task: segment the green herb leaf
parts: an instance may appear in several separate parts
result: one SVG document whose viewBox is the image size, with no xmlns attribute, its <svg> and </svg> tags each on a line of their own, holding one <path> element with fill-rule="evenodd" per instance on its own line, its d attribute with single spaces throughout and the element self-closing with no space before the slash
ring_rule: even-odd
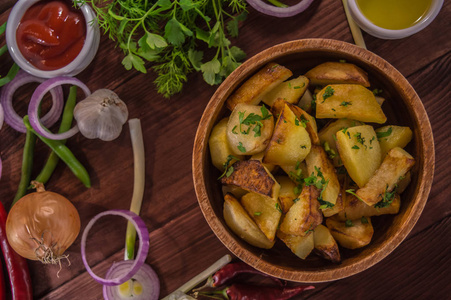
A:
<svg viewBox="0 0 451 300">
<path fill-rule="evenodd" d="M 215 77 L 220 71 L 221 65 L 218 59 L 214 58 L 214 59 L 208 62 L 201 65 L 200 68 L 203 74 L 203 77 L 206 82 L 211 85 L 215 85 Z"/>
<path fill-rule="evenodd" d="M 386 130 L 388 131 L 382 132 L 377 132 L 376 134 L 378 139 L 379 139 L 390 136 L 392 132 L 392 127 L 390 127 Z"/>
<path fill-rule="evenodd" d="M 358 199 L 363 202 L 365 202 L 356 194 L 354 189 L 349 189 L 347 190 L 346 191 L 346 192 L 352 195 L 353 195 Z"/>
<path fill-rule="evenodd" d="M 366 217 L 362 217 L 361 219 L 361 223 L 364 224 L 368 224 L 368 219 Z"/>
<path fill-rule="evenodd" d="M 243 142 L 239 142 L 238 147 L 237 145 L 238 150 L 244 153 L 246 152 L 246 150 L 242 143 Z"/>
<path fill-rule="evenodd" d="M 352 221 L 350 220 L 346 220 L 345 222 L 345 226 L 348 227 L 353 227 L 354 225 Z"/>
<path fill-rule="evenodd" d="M 254 212 L 254 216 L 259 216 L 263 213 L 260 212 Z"/>
<path fill-rule="evenodd" d="M 127 70 L 130 70 L 132 67 L 139 71 L 143 73 L 146 73 L 147 71 L 144 65 L 144 61 L 138 56 L 133 54 L 130 52 L 122 61 L 122 63 Z"/>
<path fill-rule="evenodd" d="M 331 86 L 327 86 L 324 92 L 322 97 L 323 99 L 322 103 L 323 101 L 324 103 L 326 99 L 332 96 L 333 96 L 334 92 L 335 92 L 333 88 Z"/>
</svg>

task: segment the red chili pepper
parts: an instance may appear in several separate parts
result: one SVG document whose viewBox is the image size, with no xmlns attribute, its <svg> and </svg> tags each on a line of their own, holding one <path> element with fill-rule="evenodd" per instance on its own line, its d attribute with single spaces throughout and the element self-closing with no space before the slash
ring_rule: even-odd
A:
<svg viewBox="0 0 451 300">
<path fill-rule="evenodd" d="M 220 286 L 224 284 L 236 276 L 243 273 L 252 274 L 256 274 L 264 276 L 270 278 L 278 284 L 282 286 L 282 282 L 278 279 L 263 273 L 257 270 L 243 262 L 237 262 L 235 263 L 230 263 L 225 266 L 218 271 L 213 275 L 213 281 L 212 286 L 215 287 Z"/>
<path fill-rule="evenodd" d="M 258 286 L 256 285 L 234 284 L 226 289 L 226 293 L 229 299 L 230 300 L 284 300 L 289 299 L 297 295 L 306 290 L 314 289 L 313 286 L 280 287 Z"/>
<path fill-rule="evenodd" d="M 13 300 L 30 300 L 33 298 L 32 293 L 32 287 L 27 264 L 26 259 L 17 254 L 11 247 L 7 241 L 6 232 L 6 224 L 7 214 L 4 207 L 0 201 L 0 247 L 1 247 L 6 265 L 6 269 L 8 270 Z"/>
</svg>

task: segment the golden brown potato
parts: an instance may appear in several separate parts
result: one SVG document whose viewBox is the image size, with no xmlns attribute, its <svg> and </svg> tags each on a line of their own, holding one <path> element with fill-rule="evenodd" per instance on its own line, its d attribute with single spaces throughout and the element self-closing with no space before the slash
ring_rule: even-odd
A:
<svg viewBox="0 0 451 300">
<path fill-rule="evenodd" d="M 291 235 L 283 233 L 279 230 L 277 233 L 277 237 L 281 239 L 293 253 L 297 256 L 302 259 L 306 259 L 309 254 L 311 253 L 314 248 L 314 241 L 313 234 L 309 233 L 308 235 L 304 236 Z"/>
<path fill-rule="evenodd" d="M 336 134 L 337 140 L 336 142 L 338 151 L 341 159 L 348 173 L 353 180 L 359 187 L 363 187 L 368 181 L 380 165 L 381 162 L 380 147 L 376 137 L 373 127 L 368 125 L 363 125 L 345 129 L 337 132 Z"/>
<path fill-rule="evenodd" d="M 323 86 L 329 84 L 359 84 L 369 88 L 370 84 L 368 78 L 367 73 L 360 68 L 353 64 L 340 62 L 326 62 L 315 67 L 307 72 L 304 76 L 308 77 L 313 85 L 321 85 Z"/>
<path fill-rule="evenodd" d="M 375 130 L 380 144 L 381 149 L 382 161 L 388 152 L 388 151 L 396 147 L 404 148 L 412 139 L 412 130 L 408 127 L 397 126 L 391 125 L 387 125 L 389 126 L 384 126 L 379 128 Z"/>
<path fill-rule="evenodd" d="M 231 155 L 241 160 L 245 156 L 241 155 L 236 155 L 231 149 L 227 140 L 227 136 L 226 131 L 227 126 L 228 118 L 224 118 L 217 124 L 213 128 L 209 140 L 209 146 L 212 162 L 215 167 L 221 171 L 224 171 L 224 164 L 228 162 L 228 165 L 231 165 L 237 160 L 235 159 L 228 160 L 229 156 Z"/>
<path fill-rule="evenodd" d="M 221 178 L 221 183 L 227 185 L 234 185 L 248 191 L 258 193 L 273 198 L 278 198 L 280 186 L 269 171 L 265 168 L 261 162 L 257 160 L 249 160 L 247 161 L 238 161 L 233 164 L 233 171 L 228 177 L 226 176 Z"/>
<path fill-rule="evenodd" d="M 363 217 L 369 217 L 382 215 L 387 214 L 397 214 L 399 211 L 401 202 L 400 201 L 400 195 L 395 195 L 392 202 L 388 206 L 377 208 L 373 206 L 368 205 L 353 195 L 347 193 L 344 202 L 344 209 L 334 216 L 335 220 L 345 221 L 349 219 L 351 220 L 360 219 Z"/>
<path fill-rule="evenodd" d="M 242 199 L 240 198 L 249 192 L 237 186 L 231 185 L 222 185 L 222 192 L 224 196 L 229 193 L 233 195 L 235 198 L 240 199 Z"/>
<path fill-rule="evenodd" d="M 332 164 L 324 150 L 321 146 L 313 145 L 309 154 L 305 160 L 307 166 L 308 174 L 310 175 L 312 174 L 317 177 L 317 180 L 324 180 L 324 184 L 325 188 L 322 192 L 322 200 L 330 203 L 334 206 L 336 202 L 340 191 L 340 186 L 335 169 Z M 322 173 L 323 178 L 319 175 Z"/>
<path fill-rule="evenodd" d="M 293 182 L 297 184 L 304 183 L 303 179 L 308 176 L 308 172 L 307 167 L 304 160 L 303 162 L 298 162 L 294 165 L 290 165 L 280 166 L 284 172 L 288 175 Z"/>
<path fill-rule="evenodd" d="M 250 160 L 258 160 L 262 162 L 263 162 L 264 152 L 260 152 L 256 154 L 255 154 L 250 157 Z M 264 167 L 270 172 L 272 172 L 277 169 L 276 168 L 277 166 L 273 164 L 269 164 L 263 163 Z"/>
<path fill-rule="evenodd" d="M 401 178 L 400 179 L 397 184 L 398 186 L 396 190 L 396 193 L 401 194 L 403 193 L 410 183 L 411 181 L 411 172 L 409 171 Z"/>
<path fill-rule="evenodd" d="M 324 217 L 330 217 L 340 212 L 344 209 L 343 200 L 343 191 L 341 191 L 338 196 L 335 205 L 332 207 L 328 207 L 325 205 L 326 207 L 321 209 Z"/>
<path fill-rule="evenodd" d="M 283 82 L 278 85 L 262 97 L 262 101 L 269 106 L 273 106 L 276 100 L 280 98 L 288 102 L 293 104 L 297 104 L 304 93 L 307 90 L 309 82 L 308 78 L 304 76 L 299 76 L 299 77 Z"/>
<path fill-rule="evenodd" d="M 390 150 L 381 165 L 375 172 L 374 174 L 364 186 L 356 191 L 357 196 L 368 205 L 373 205 L 381 201 L 386 202 L 390 202 L 393 196 L 392 192 L 395 186 L 406 173 L 412 168 L 415 163 L 414 158 L 404 150 L 398 147 L 397 147 Z"/>
<path fill-rule="evenodd" d="M 280 225 L 280 231 L 286 234 L 305 236 L 311 232 L 317 225 L 321 224 L 323 218 L 320 210 L 319 209 L 319 203 L 317 199 L 319 195 L 319 192 L 317 188 L 313 186 L 305 186 L 303 189 L 296 202 L 291 207 L 283 219 Z"/>
<path fill-rule="evenodd" d="M 321 145 L 323 146 L 327 153 L 329 158 L 333 160 L 333 165 L 336 167 L 342 166 L 343 164 L 338 152 L 336 144 L 336 134 L 337 132 L 346 128 L 358 126 L 363 125 L 361 122 L 349 119 L 339 119 L 330 122 L 324 127 L 320 130 L 318 134 Z"/>
<path fill-rule="evenodd" d="M 272 135 L 274 127 L 274 118 L 265 107 L 245 104 L 238 104 L 232 112 L 229 118 L 226 131 L 227 135 L 227 140 L 230 148 L 236 155 L 252 155 L 263 151 L 266 147 Z"/>
<path fill-rule="evenodd" d="M 233 110 L 237 104 L 242 103 L 254 105 L 259 104 L 263 96 L 272 89 L 287 79 L 292 76 L 292 72 L 288 69 L 276 63 L 269 63 L 240 86 L 228 99 L 226 103 L 227 107 L 231 110 Z"/>
<path fill-rule="evenodd" d="M 263 196 L 259 194 L 253 193 L 248 193 L 241 198 L 241 203 L 244 208 L 254 221 L 260 229 L 270 241 L 273 241 L 277 230 L 282 213 L 281 207 L 279 203 L 278 199 L 271 198 Z"/>
<path fill-rule="evenodd" d="M 354 84 L 343 84 L 339 85 L 329 85 L 321 90 L 317 95 L 316 106 L 316 118 L 334 118 L 336 119 L 345 118 L 366 122 L 378 123 L 380 124 L 385 123 L 387 119 L 379 104 L 377 102 L 373 93 L 363 86 Z"/>
<path fill-rule="evenodd" d="M 312 111 L 312 104 L 313 100 L 314 100 L 311 92 L 307 89 L 304 94 L 299 101 L 298 106 L 306 112 L 309 113 L 313 112 Z"/>
<path fill-rule="evenodd" d="M 326 226 L 320 224 L 313 230 L 314 246 L 316 253 L 324 258 L 331 261 L 338 264 L 341 260 L 340 254 L 337 242 L 335 240 L 329 230 Z"/>
<path fill-rule="evenodd" d="M 227 193 L 224 199 L 224 208 L 223 213 L 225 221 L 228 226 L 234 233 L 247 242 L 252 245 L 260 248 L 269 249 L 273 247 L 274 241 L 267 240 L 267 238 L 247 213 L 241 205 L 238 200 L 231 195 Z"/>
<path fill-rule="evenodd" d="M 345 222 L 336 220 L 332 217 L 326 219 L 326 224 L 335 240 L 343 247 L 349 249 L 355 249 L 363 247 L 369 244 L 371 241 L 374 231 L 369 217 L 364 218 L 355 220 L 348 220 Z"/>
<path fill-rule="evenodd" d="M 275 126 L 273 134 L 269 143 L 265 151 L 263 162 L 278 165 L 295 165 L 297 161 L 302 161 L 310 151 L 311 145 L 310 136 L 300 121 L 291 110 L 287 104 L 286 104 L 279 117 Z"/>
<path fill-rule="evenodd" d="M 300 195 L 295 193 L 296 184 L 287 176 L 275 176 L 276 181 L 280 184 L 279 200 L 283 214 L 287 213 L 290 208 L 294 203 L 294 200 Z"/>
</svg>

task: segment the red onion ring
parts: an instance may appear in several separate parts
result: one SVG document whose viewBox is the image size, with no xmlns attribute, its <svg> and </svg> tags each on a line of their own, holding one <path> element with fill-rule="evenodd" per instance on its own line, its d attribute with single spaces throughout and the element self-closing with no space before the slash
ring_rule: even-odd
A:
<svg viewBox="0 0 451 300">
<path fill-rule="evenodd" d="M 266 3 L 262 0 L 246 0 L 250 6 L 252 6 L 256 10 L 264 14 L 280 18 L 289 17 L 296 15 L 302 12 L 308 8 L 313 1 L 314 0 L 302 0 L 295 5 L 287 7 L 277 7 Z"/>
<path fill-rule="evenodd" d="M 159 295 L 160 291 L 160 283 L 157 275 L 153 269 L 147 264 L 143 264 L 141 268 L 138 271 L 132 278 L 136 280 L 142 285 L 143 289 L 142 294 L 137 296 L 135 294 L 132 299 L 139 300 L 158 300 Z M 115 262 L 107 272 L 106 279 L 119 276 L 127 272 L 130 268 L 133 263 L 133 260 L 127 260 L 125 261 Z M 112 300 L 121 299 L 121 295 L 120 295 L 118 290 L 118 286 L 111 286 L 103 285 L 103 293 L 104 299 L 108 300 Z"/>
<path fill-rule="evenodd" d="M 104 285 L 110 286 L 119 285 L 125 282 L 135 275 L 145 262 L 149 248 L 149 233 L 143 220 L 136 214 L 128 210 L 110 210 L 98 214 L 94 218 L 90 220 L 83 233 L 81 243 L 81 253 L 83 262 L 89 274 L 98 282 Z M 86 257 L 86 241 L 89 231 L 97 220 L 106 215 L 115 215 L 123 217 L 130 221 L 135 227 L 140 241 L 137 255 L 130 268 L 129 271 L 118 277 L 110 279 L 102 278 L 96 275 L 89 266 Z"/>
<path fill-rule="evenodd" d="M 4 120 L 9 126 L 18 131 L 25 133 L 26 129 L 21 118 L 14 109 L 12 103 L 14 94 L 17 89 L 25 84 L 34 82 L 41 83 L 45 81 L 45 79 L 31 75 L 21 70 L 20 69 L 15 78 L 4 86 L 3 86 L 0 98 L 0 101 L 3 106 L 5 119 Z M 43 124 L 47 127 L 50 127 L 56 123 L 60 116 L 63 109 L 64 102 L 62 89 L 59 85 L 50 91 L 53 103 L 51 108 L 47 114 L 42 119 Z"/>
<path fill-rule="evenodd" d="M 0 102 L 0 131 L 3 125 L 4 119 L 4 111 L 2 106 Z"/>
<path fill-rule="evenodd" d="M 55 134 L 50 132 L 42 126 L 38 116 L 38 109 L 41 101 L 44 95 L 50 90 L 58 86 L 65 84 L 75 85 L 81 88 L 84 92 L 86 97 L 90 95 L 91 93 L 88 87 L 84 83 L 77 79 L 73 77 L 65 76 L 59 76 L 47 80 L 42 83 L 37 87 L 32 96 L 28 109 L 29 120 L 31 125 L 36 132 L 40 135 L 46 138 L 54 140 L 62 140 L 67 139 L 71 137 L 76 134 L 79 130 L 77 124 L 69 130 L 63 133 Z"/>
</svg>

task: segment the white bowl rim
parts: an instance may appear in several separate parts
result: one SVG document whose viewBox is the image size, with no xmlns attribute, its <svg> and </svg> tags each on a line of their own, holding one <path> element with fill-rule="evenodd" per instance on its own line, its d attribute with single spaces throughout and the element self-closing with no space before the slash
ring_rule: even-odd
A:
<svg viewBox="0 0 451 300">
<path fill-rule="evenodd" d="M 5 38 L 8 50 L 11 56 L 21 69 L 35 76 L 43 78 L 50 78 L 62 75 L 75 76 L 87 67 L 93 59 L 98 49 L 100 40 L 100 31 L 97 22 L 95 21 L 96 17 L 94 12 L 90 6 L 86 4 L 80 6 L 80 9 L 85 19 L 86 27 L 86 35 L 84 44 L 80 52 L 75 59 L 65 66 L 59 69 L 47 71 L 38 69 L 25 59 L 18 47 L 16 39 L 16 33 L 17 27 L 25 12 L 34 4 L 41 0 L 19 0 L 12 9 L 8 18 Z"/>
</svg>

